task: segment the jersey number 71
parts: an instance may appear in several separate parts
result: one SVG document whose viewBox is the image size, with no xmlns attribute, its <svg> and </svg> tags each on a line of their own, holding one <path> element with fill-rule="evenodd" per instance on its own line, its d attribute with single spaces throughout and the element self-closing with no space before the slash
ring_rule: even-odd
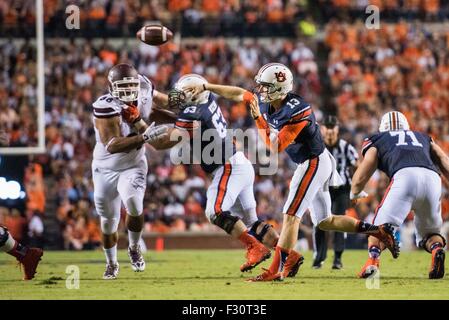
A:
<svg viewBox="0 0 449 320">
<path fill-rule="evenodd" d="M 423 146 L 417 139 L 415 135 L 412 131 L 406 130 L 408 131 L 391 131 L 390 134 L 393 137 L 397 136 L 398 137 L 398 141 L 396 144 L 396 146 L 402 146 L 409 145 L 408 141 L 407 143 L 406 140 L 406 135 L 410 137 L 411 141 L 412 146 L 423 147 Z"/>
</svg>

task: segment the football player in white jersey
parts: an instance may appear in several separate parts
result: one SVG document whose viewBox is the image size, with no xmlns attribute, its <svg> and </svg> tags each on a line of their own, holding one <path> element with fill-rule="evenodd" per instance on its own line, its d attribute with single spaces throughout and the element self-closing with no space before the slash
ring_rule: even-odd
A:
<svg viewBox="0 0 449 320">
<path fill-rule="evenodd" d="M 128 254 L 134 271 L 138 272 L 145 270 L 145 263 L 139 246 L 144 222 L 142 214 L 147 172 L 148 167 L 145 152 L 144 143 L 157 143 L 158 139 L 163 138 L 167 135 L 167 126 L 147 126 L 141 117 L 148 118 L 151 111 L 153 102 L 164 105 L 167 101 L 167 96 L 154 90 L 152 83 L 144 76 L 138 74 L 133 66 L 126 64 L 119 64 L 111 68 L 108 75 L 109 93 L 98 98 L 93 104 L 93 120 L 95 129 L 96 143 L 93 154 L 92 168 L 94 187 L 94 200 L 96 208 L 101 220 L 101 228 L 103 235 L 103 244 L 107 262 L 106 268 L 103 279 L 115 279 L 119 271 L 119 265 L 117 259 L 118 226 L 120 219 L 121 201 L 127 211 L 126 226 L 128 230 L 129 242 Z"/>
</svg>

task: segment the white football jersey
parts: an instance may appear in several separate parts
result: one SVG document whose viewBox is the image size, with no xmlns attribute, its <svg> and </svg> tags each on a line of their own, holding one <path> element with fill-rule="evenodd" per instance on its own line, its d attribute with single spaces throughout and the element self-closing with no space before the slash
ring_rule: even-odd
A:
<svg viewBox="0 0 449 320">
<path fill-rule="evenodd" d="M 107 151 L 104 144 L 101 141 L 99 133 L 95 126 L 96 143 L 93 154 L 93 163 L 96 167 L 117 170 L 124 170 L 136 166 L 141 159 L 145 159 L 145 146 L 135 150 L 125 153 L 118 153 L 112 154 Z M 137 133 L 122 119 L 121 112 L 126 105 L 118 99 L 113 97 L 110 93 L 98 98 L 93 104 L 93 119 L 98 118 L 120 117 L 121 136 L 125 137 Z M 137 106 L 141 116 L 145 121 L 148 120 L 152 107 L 154 86 L 146 76 L 139 75 L 140 83 L 140 89 Z"/>
</svg>

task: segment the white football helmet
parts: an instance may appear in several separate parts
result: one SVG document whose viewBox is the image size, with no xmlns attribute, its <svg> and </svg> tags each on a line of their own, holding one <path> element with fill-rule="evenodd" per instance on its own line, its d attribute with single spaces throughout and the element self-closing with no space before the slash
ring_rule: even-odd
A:
<svg viewBox="0 0 449 320">
<path fill-rule="evenodd" d="M 138 98 L 140 90 L 140 82 L 139 78 L 138 73 L 134 67 L 128 64 L 122 63 L 111 68 L 108 74 L 108 81 L 110 94 L 114 97 L 120 100 L 125 103 L 136 101 Z"/>
<path fill-rule="evenodd" d="M 406 118 L 401 112 L 396 111 L 392 111 L 383 115 L 379 128 L 380 133 L 381 132 L 389 131 L 404 130 L 409 130 L 410 127 Z"/>
<path fill-rule="evenodd" d="M 193 86 L 201 86 L 208 83 L 205 78 L 197 74 L 186 74 L 179 79 L 174 86 L 174 88 L 183 91 L 186 95 L 185 99 L 183 103 L 185 105 L 193 105 L 205 103 L 208 101 L 209 97 L 210 91 L 204 91 L 194 96 L 193 96 L 191 92 L 185 92 L 185 88 Z"/>
<path fill-rule="evenodd" d="M 284 65 L 280 63 L 269 63 L 260 68 L 255 78 L 255 82 L 258 84 L 257 91 L 260 95 L 261 102 L 270 102 L 282 98 L 286 95 L 293 90 L 293 75 L 289 68 Z"/>
</svg>

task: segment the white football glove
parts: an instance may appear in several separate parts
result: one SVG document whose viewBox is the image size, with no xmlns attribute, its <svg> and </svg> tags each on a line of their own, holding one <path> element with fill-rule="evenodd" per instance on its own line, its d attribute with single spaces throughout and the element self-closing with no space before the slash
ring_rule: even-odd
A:
<svg viewBox="0 0 449 320">
<path fill-rule="evenodd" d="M 362 190 L 362 191 L 357 194 L 353 194 L 351 190 L 350 195 L 350 200 L 356 200 L 361 198 L 365 198 L 368 197 L 368 193 Z"/>
<path fill-rule="evenodd" d="M 142 135 L 146 143 L 150 143 L 154 141 L 164 137 L 167 133 L 168 131 L 168 127 L 164 125 L 156 126 L 155 127 L 155 122 L 152 122 L 148 127 Z"/>
</svg>

